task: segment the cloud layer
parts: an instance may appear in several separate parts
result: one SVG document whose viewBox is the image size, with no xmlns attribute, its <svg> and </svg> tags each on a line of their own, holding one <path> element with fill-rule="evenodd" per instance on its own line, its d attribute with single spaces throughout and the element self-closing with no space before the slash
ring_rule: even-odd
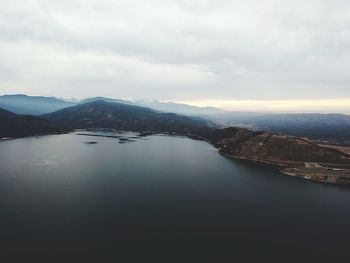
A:
<svg viewBox="0 0 350 263">
<path fill-rule="evenodd" d="M 317 100 L 350 98 L 350 2 L 345 0 L 288 0 L 284 1 L 272 0 L 261 1 L 257 0 L 199 0 L 138 0 L 119 1 L 107 0 L 35 0 L 0 0 L 0 94 L 17 92 L 72 97 L 86 97 L 100 95 L 124 98 L 155 98 L 163 100 L 193 101 L 248 100 Z"/>
</svg>

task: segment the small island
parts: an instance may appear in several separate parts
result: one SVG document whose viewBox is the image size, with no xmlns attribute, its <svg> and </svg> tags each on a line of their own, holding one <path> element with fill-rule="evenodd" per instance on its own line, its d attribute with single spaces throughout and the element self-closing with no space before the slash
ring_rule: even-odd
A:
<svg viewBox="0 0 350 263">
<path fill-rule="evenodd" d="M 90 145 L 97 144 L 99 143 L 95 141 L 94 141 L 89 141 L 87 142 L 84 143 Z"/>
</svg>

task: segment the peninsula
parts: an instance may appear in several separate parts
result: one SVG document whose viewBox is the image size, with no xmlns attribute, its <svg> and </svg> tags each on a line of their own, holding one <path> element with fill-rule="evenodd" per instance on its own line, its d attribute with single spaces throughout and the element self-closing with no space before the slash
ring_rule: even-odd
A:
<svg viewBox="0 0 350 263">
<path fill-rule="evenodd" d="M 222 129 L 218 130 L 212 129 L 210 131 L 202 132 L 198 138 L 203 139 L 211 143 L 219 149 L 219 153 L 229 158 L 271 165 L 278 167 L 281 172 L 286 175 L 298 177 L 318 182 L 340 184 L 346 184 L 350 183 L 350 154 L 336 149 L 317 145 L 305 139 L 284 135 L 267 132 L 255 132 L 247 129 L 231 127 L 231 128 Z"/>
</svg>

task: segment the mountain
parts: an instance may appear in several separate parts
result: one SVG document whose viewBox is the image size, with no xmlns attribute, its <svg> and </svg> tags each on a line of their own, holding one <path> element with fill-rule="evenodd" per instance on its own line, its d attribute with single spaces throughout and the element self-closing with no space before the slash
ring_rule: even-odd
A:
<svg viewBox="0 0 350 263">
<path fill-rule="evenodd" d="M 16 114 L 0 108 L 0 138 L 9 138 L 22 137 L 43 134 L 57 133 L 63 131 L 61 128 L 49 121 L 40 117 L 35 116 L 21 115 Z"/>
<path fill-rule="evenodd" d="M 15 95 L 6 95 L 0 96 L 0 108 L 19 114 L 39 115 L 51 112 L 67 107 L 77 104 L 75 102 L 71 102 L 59 99 L 53 97 L 35 96 L 30 96 L 19 94 Z"/>
<path fill-rule="evenodd" d="M 69 129 L 105 128 L 109 128 L 118 130 L 137 131 L 167 132 L 186 133 L 192 129 L 195 129 L 201 127 L 208 127 L 213 126 L 213 124 L 204 119 L 192 118 L 171 113 L 160 113 L 148 108 L 147 108 L 119 103 L 112 103 L 100 100 L 90 102 L 70 107 L 48 114 L 43 115 L 43 117 Z"/>
</svg>

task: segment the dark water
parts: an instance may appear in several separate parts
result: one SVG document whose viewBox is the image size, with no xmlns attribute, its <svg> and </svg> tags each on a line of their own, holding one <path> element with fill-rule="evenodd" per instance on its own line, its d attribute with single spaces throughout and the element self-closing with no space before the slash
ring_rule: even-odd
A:
<svg viewBox="0 0 350 263">
<path fill-rule="evenodd" d="M 344 187 L 318 184 L 286 176 L 271 168 L 229 160 L 219 155 L 214 147 L 204 142 L 179 137 L 151 136 L 122 143 L 117 138 L 92 137 L 69 134 L 20 139 L 0 142 L 0 224 L 2 249 L 14 258 L 20 255 L 28 258 L 38 256 L 71 258 L 73 254 L 79 259 L 93 259 L 100 263 L 104 259 L 122 259 L 124 263 L 140 257 L 146 262 L 158 259 L 164 262 L 200 262 L 206 260 L 213 262 L 230 262 L 234 259 L 262 261 L 268 260 L 300 262 L 312 262 L 316 260 L 328 262 L 346 262 L 350 243 L 350 187 Z"/>
</svg>

